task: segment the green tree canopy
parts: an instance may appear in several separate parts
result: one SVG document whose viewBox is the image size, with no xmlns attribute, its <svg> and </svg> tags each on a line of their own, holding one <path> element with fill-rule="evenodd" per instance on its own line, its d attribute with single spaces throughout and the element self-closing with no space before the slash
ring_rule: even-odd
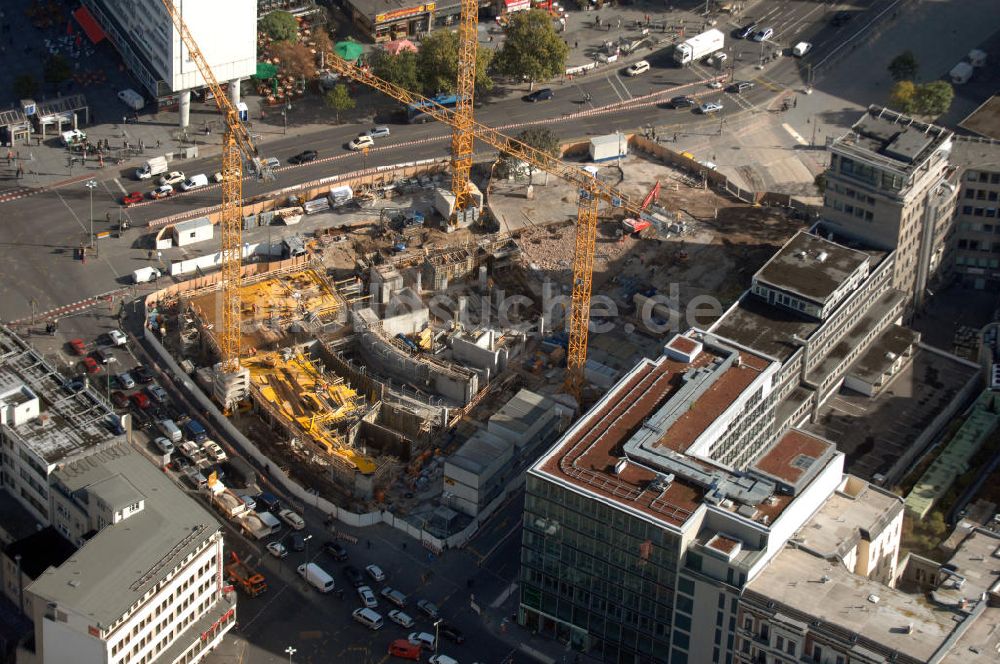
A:
<svg viewBox="0 0 1000 664">
<path fill-rule="evenodd" d="M 893 108 L 902 112 L 907 113 L 912 112 L 913 99 L 916 93 L 916 85 L 911 81 L 905 80 L 895 83 L 890 92 L 889 105 Z"/>
<path fill-rule="evenodd" d="M 46 82 L 57 85 L 68 79 L 71 74 L 71 70 L 68 61 L 62 56 L 58 54 L 54 54 L 47 59 L 43 67 L 43 75 Z"/>
<path fill-rule="evenodd" d="M 402 51 L 395 55 L 383 50 L 379 50 L 370 55 L 369 62 L 375 75 L 408 90 L 418 92 L 423 91 L 420 78 L 417 53 L 408 50 Z"/>
<path fill-rule="evenodd" d="M 539 10 L 533 10 L 525 12 L 518 12 L 512 18 L 507 28 L 505 42 L 497 54 L 497 70 L 506 75 L 519 78 L 524 77 L 533 82 L 547 79 L 564 73 L 569 47 L 555 30 L 552 19 L 546 12 Z"/>
<path fill-rule="evenodd" d="M 895 57 L 888 65 L 888 70 L 894 81 L 910 81 L 915 80 L 919 67 L 918 63 L 915 56 L 911 51 L 907 50 Z"/>
<path fill-rule="evenodd" d="M 559 139 L 549 128 L 533 126 L 527 128 L 516 135 L 516 139 L 549 155 L 555 157 L 560 156 L 561 146 Z M 508 177 L 516 166 L 519 160 L 504 152 L 499 156 L 497 166 L 497 174 L 501 177 Z M 528 163 L 529 175 L 533 173 L 535 167 Z"/>
<path fill-rule="evenodd" d="M 324 100 L 327 106 L 335 111 L 337 124 L 340 124 L 341 113 L 355 108 L 356 104 L 355 100 L 351 97 L 346 85 L 341 83 L 337 85 L 326 94 Z"/>
<path fill-rule="evenodd" d="M 457 86 L 458 68 L 458 37 L 456 32 L 444 31 L 436 31 L 427 36 L 421 41 L 421 45 L 416 57 L 417 67 L 423 93 L 428 96 L 441 92 L 454 92 Z M 495 53 L 491 49 L 479 47 L 477 51 L 476 88 L 482 90 L 491 90 L 494 83 L 487 73 Z"/>
<path fill-rule="evenodd" d="M 916 92 L 913 99 L 914 112 L 924 115 L 937 116 L 943 115 L 949 110 L 954 98 L 954 91 L 952 85 L 946 81 L 938 80 L 917 86 Z"/>
<path fill-rule="evenodd" d="M 293 15 L 284 11 L 272 11 L 263 17 L 259 22 L 259 28 L 265 32 L 272 39 L 278 41 L 289 41 L 293 42 L 297 41 L 298 25 L 297 21 Z"/>
</svg>

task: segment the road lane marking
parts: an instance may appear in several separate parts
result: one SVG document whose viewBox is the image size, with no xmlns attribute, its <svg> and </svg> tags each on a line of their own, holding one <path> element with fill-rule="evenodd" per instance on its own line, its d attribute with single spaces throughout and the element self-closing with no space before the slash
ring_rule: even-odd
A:
<svg viewBox="0 0 1000 664">
<path fill-rule="evenodd" d="M 114 178 L 113 181 L 117 186 L 121 192 L 121 193 L 125 194 L 129 193 L 126 188 L 122 185 L 118 178 Z"/>
<path fill-rule="evenodd" d="M 787 123 L 783 123 L 782 126 L 792 137 L 798 144 L 803 145 L 809 144 L 807 140 L 803 137 L 793 128 Z"/>
<path fill-rule="evenodd" d="M 624 102 L 625 98 L 621 94 L 621 93 L 615 85 L 610 75 L 605 78 L 613 91 L 618 97 L 620 101 Z"/>
</svg>

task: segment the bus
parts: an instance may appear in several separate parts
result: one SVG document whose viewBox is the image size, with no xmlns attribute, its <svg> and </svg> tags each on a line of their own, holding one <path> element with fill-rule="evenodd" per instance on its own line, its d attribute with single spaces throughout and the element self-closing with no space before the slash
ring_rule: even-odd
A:
<svg viewBox="0 0 1000 664">
<path fill-rule="evenodd" d="M 439 94 L 430 98 L 430 102 L 417 102 L 406 106 L 407 120 L 413 122 L 416 117 L 424 115 L 426 110 L 430 107 L 434 107 L 433 101 L 436 105 L 451 109 L 457 105 L 458 97 L 453 94 Z"/>
</svg>

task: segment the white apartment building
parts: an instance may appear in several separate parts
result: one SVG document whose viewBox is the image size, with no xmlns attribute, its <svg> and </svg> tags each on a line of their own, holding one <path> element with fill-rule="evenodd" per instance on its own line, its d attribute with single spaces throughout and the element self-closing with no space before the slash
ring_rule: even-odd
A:
<svg viewBox="0 0 1000 664">
<path fill-rule="evenodd" d="M 191 90 L 204 87 L 205 82 L 182 40 L 161 0 L 82 0 L 84 4 L 118 51 L 133 74 L 151 96 L 160 101 L 161 108 L 180 107 L 180 127 L 188 127 Z M 234 103 L 239 102 L 239 81 L 256 73 L 257 2 L 253 0 L 227 0 L 223 2 L 201 2 L 194 0 L 172 0 L 220 84 L 229 83 L 229 93 Z"/>
</svg>

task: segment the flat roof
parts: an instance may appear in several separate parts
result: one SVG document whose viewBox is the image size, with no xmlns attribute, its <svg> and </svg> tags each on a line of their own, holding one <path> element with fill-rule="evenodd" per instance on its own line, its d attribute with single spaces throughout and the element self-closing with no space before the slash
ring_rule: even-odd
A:
<svg viewBox="0 0 1000 664">
<path fill-rule="evenodd" d="M 643 359 L 594 406 L 588 411 L 533 468 L 533 472 L 576 485 L 581 489 L 599 494 L 604 500 L 644 512 L 673 526 L 682 525 L 699 505 L 715 479 L 727 480 L 726 489 L 742 495 L 768 497 L 774 489 L 752 478 L 731 477 L 726 470 L 684 453 L 769 366 L 774 361 L 732 345 L 710 333 L 702 333 L 703 350 L 689 363 L 663 355 L 655 360 Z M 622 456 L 627 452 L 636 458 L 641 464 Z M 777 506 L 782 510 L 787 501 Z"/>
<path fill-rule="evenodd" d="M 989 98 L 958 124 L 959 127 L 983 137 L 1000 140 L 1000 95 L 995 94 Z"/>
<path fill-rule="evenodd" d="M 547 397 L 522 388 L 495 413 L 489 419 L 490 423 L 523 433 L 528 431 L 544 416 L 555 408 L 555 402 Z"/>
<path fill-rule="evenodd" d="M 955 141 L 949 161 L 963 170 L 1000 171 L 1000 136 L 992 140 L 986 140 L 973 137 L 958 136 Z M 976 183 L 970 183 L 971 188 L 976 188 Z M 1000 117 L 997 122 L 1000 124 Z"/>
<path fill-rule="evenodd" d="M 884 166 L 910 174 L 928 159 L 936 150 L 953 137 L 953 132 L 943 127 L 926 123 L 879 106 L 871 105 L 850 131 L 833 142 L 831 149 L 880 162 Z"/>
<path fill-rule="evenodd" d="M 427 4 L 426 0 L 348 0 L 349 4 L 359 12 L 372 19 L 379 14 L 391 12 L 399 10 L 412 8 L 416 9 L 422 7 Z"/>
<path fill-rule="evenodd" d="M 884 375 L 890 368 L 896 359 L 921 340 L 918 332 L 893 324 L 884 330 L 872 345 L 852 366 L 849 370 L 849 374 L 870 381 L 876 380 Z"/>
<path fill-rule="evenodd" d="M 732 340 L 783 362 L 792 356 L 801 345 L 794 338 L 806 339 L 821 325 L 821 321 L 807 317 L 784 307 L 773 306 L 747 291 L 731 309 L 710 328 L 711 332 Z"/>
<path fill-rule="evenodd" d="M 798 429 L 789 429 L 770 447 L 763 452 L 752 465 L 751 469 L 791 488 L 796 494 L 836 452 L 836 446 L 831 442 Z"/>
<path fill-rule="evenodd" d="M 903 503 L 901 498 L 872 485 L 859 477 L 849 476 L 838 490 L 831 495 L 794 536 L 795 542 L 815 555 L 828 558 L 843 556 L 858 542 L 862 534 L 879 532 L 903 510 Z"/>
<path fill-rule="evenodd" d="M 118 619 L 151 588 L 170 574 L 188 555 L 202 546 L 220 527 L 214 516 L 186 494 L 148 460 L 126 443 L 68 464 L 55 472 L 54 476 L 70 493 L 99 491 L 100 485 L 114 478 L 136 489 L 145 498 L 143 509 L 116 524 L 107 526 L 98 532 L 61 566 L 44 572 L 30 587 L 31 592 L 90 618 L 102 628 L 107 628 Z"/>
<path fill-rule="evenodd" d="M 800 231 L 775 253 L 769 261 L 754 275 L 754 279 L 779 289 L 822 304 L 826 303 L 843 282 L 870 261 L 870 257 L 866 254 L 835 243 L 804 231 Z"/>
<path fill-rule="evenodd" d="M 39 417 L 17 426 L 2 425 L 49 465 L 90 453 L 95 449 L 112 445 L 124 440 L 124 436 L 114 435 L 105 424 L 105 417 L 114 413 L 109 404 L 94 390 L 90 388 L 74 392 L 66 387 L 66 378 L 9 328 L 0 325 L 0 394 L 26 386 L 39 398 Z"/>
</svg>

